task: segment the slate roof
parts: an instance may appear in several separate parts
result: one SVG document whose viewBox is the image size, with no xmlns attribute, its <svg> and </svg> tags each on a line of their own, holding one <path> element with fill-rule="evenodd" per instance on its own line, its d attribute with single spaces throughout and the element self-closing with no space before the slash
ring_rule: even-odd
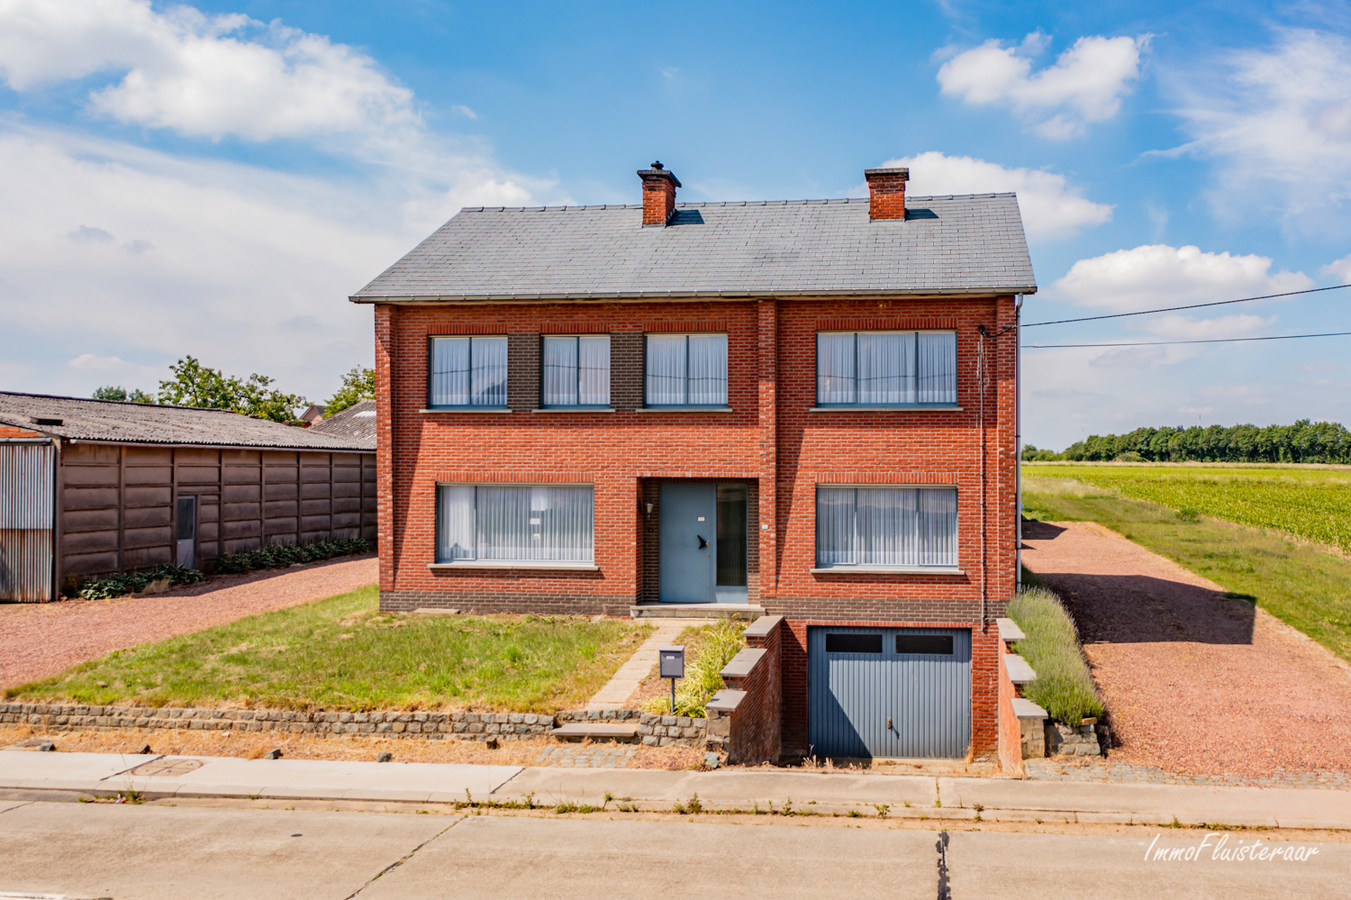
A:
<svg viewBox="0 0 1351 900">
<path fill-rule="evenodd" d="M 309 432 L 324 434 L 345 439 L 360 444 L 364 449 L 376 450 L 376 402 L 372 399 L 365 399 L 358 402 L 352 406 L 319 420 L 309 427 Z"/>
<path fill-rule="evenodd" d="M 355 302 L 412 300 L 546 300 L 675 297 L 1028 294 L 1037 291 L 1015 193 L 908 197 L 906 220 L 870 222 L 868 199 L 678 204 L 670 225 L 642 227 L 642 205 L 515 208 L 466 208 L 351 298 Z"/>
<path fill-rule="evenodd" d="M 323 433 L 221 410 L 174 407 L 21 393 L 0 392 L 0 423 L 56 437 L 85 441 L 193 446 L 210 446 L 331 451 L 374 449 L 353 438 Z M 60 424 L 38 423 L 38 419 L 60 420 Z"/>
</svg>

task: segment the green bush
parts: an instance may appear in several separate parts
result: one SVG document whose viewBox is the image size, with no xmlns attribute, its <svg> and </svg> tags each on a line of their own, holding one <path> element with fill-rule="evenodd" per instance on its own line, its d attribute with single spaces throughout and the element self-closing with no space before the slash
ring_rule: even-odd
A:
<svg viewBox="0 0 1351 900">
<path fill-rule="evenodd" d="M 328 559 L 340 556 L 368 552 L 369 546 L 365 540 L 357 538 L 322 541 L 306 545 L 274 545 L 242 553 L 221 555 L 216 561 L 215 566 L 217 574 L 239 574 L 263 569 L 283 567 L 298 563 L 304 563 Z"/>
<path fill-rule="evenodd" d="M 732 618 L 721 620 L 709 627 L 691 658 L 687 660 L 684 678 L 677 681 L 674 715 L 706 719 L 706 705 L 715 693 L 724 687 L 720 672 L 745 645 L 744 623 Z M 645 703 L 646 711 L 665 713 L 669 710 L 669 697 Z"/>
<path fill-rule="evenodd" d="M 144 591 L 152 582 L 167 579 L 171 585 L 191 584 L 202 581 L 205 577 L 200 571 L 179 565 L 162 564 L 151 572 L 131 573 L 120 573 L 101 579 L 85 582 L 78 593 L 81 598 L 90 600 L 107 599 Z"/>
<path fill-rule="evenodd" d="M 1081 651 L 1079 637 L 1073 621 L 1057 595 L 1042 587 L 1032 587 L 1020 592 L 1010 601 L 1007 612 L 1027 636 L 1015 648 L 1037 674 L 1036 681 L 1024 687 L 1024 695 L 1045 709 L 1052 718 L 1070 725 L 1078 725 L 1084 717 L 1100 717 L 1104 709 Z"/>
</svg>

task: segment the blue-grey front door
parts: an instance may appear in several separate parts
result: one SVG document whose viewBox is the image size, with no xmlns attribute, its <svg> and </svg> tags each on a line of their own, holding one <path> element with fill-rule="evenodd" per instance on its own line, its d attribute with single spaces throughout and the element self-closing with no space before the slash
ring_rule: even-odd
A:
<svg viewBox="0 0 1351 900">
<path fill-rule="evenodd" d="M 717 520 L 717 491 L 714 483 L 663 483 L 660 488 L 659 559 L 659 595 L 661 602 L 680 603 L 715 603 Z"/>
<path fill-rule="evenodd" d="M 964 758 L 971 740 L 971 631 L 962 629 L 815 627 L 808 629 L 809 674 L 809 740 L 813 754 L 821 756 L 895 758 Z"/>
</svg>

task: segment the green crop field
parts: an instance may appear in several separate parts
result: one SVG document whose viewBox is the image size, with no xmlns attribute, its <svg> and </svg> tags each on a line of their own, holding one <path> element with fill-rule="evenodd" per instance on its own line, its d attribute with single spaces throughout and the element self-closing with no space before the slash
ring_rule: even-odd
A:
<svg viewBox="0 0 1351 900">
<path fill-rule="evenodd" d="M 1173 464 L 1093 464 L 1023 463 L 1023 473 L 1027 491 L 1036 493 L 1038 482 L 1068 480 L 1102 488 L 1125 497 L 1151 502 L 1176 510 L 1195 510 L 1198 514 L 1239 524 L 1285 532 L 1304 540 L 1334 547 L 1351 554 L 1351 469 L 1344 467 L 1181 465 Z"/>
</svg>

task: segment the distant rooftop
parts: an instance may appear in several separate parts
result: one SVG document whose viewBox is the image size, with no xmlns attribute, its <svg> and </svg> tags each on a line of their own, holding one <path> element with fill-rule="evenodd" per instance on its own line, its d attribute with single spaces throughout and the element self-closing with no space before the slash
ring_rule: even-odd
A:
<svg viewBox="0 0 1351 900">
<path fill-rule="evenodd" d="M 164 406 L 0 391 L 0 424 L 71 440 L 172 445 L 331 451 L 374 450 L 356 439 L 254 418 L 224 410 Z"/>
<path fill-rule="evenodd" d="M 360 445 L 365 449 L 376 450 L 376 401 L 369 398 L 358 402 L 352 406 L 319 420 L 309 427 L 308 432 L 323 434 L 344 439 Z"/>
<path fill-rule="evenodd" d="M 355 302 L 606 299 L 611 298 L 914 295 L 982 296 L 1035 293 L 1036 287 L 1015 194 L 1003 193 L 906 198 L 906 220 L 869 221 L 869 199 L 703 203 L 678 203 L 668 225 L 642 226 L 643 205 L 511 208 L 478 207 L 466 208 L 351 298 Z"/>
</svg>

